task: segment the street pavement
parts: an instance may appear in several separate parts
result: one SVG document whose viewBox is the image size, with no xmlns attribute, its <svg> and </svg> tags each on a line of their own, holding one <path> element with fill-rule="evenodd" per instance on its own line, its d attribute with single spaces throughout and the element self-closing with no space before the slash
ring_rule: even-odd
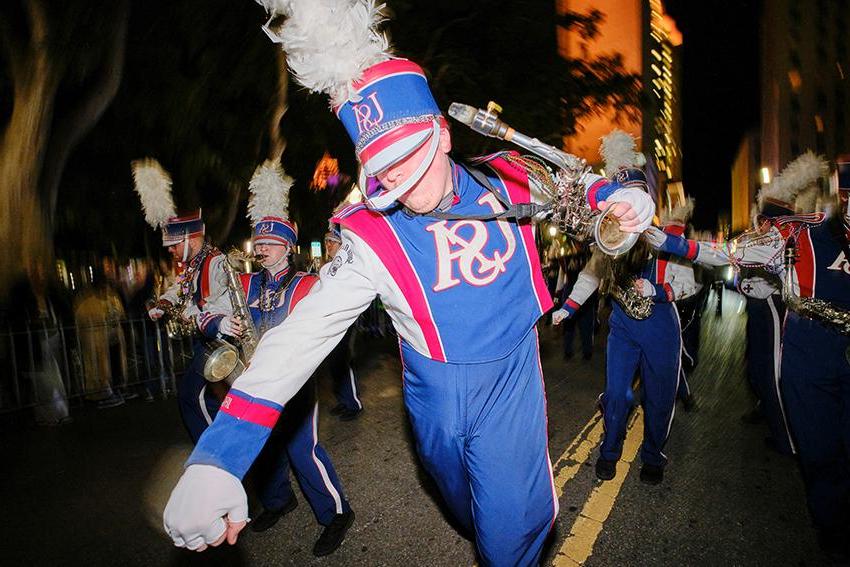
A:
<svg viewBox="0 0 850 567">
<path fill-rule="evenodd" d="M 310 550 L 321 530 L 296 486 L 299 506 L 269 531 L 258 535 L 246 529 L 237 544 L 199 554 L 173 548 L 161 529 L 161 512 L 190 448 L 173 399 L 147 404 L 135 401 L 111 410 L 78 410 L 73 425 L 52 429 L 7 428 L 0 436 L 3 450 L 2 515 L 3 565 L 26 565 L 363 565 L 474 565 L 474 545 L 456 530 L 443 508 L 434 485 L 418 463 L 401 397 L 400 365 L 395 340 L 360 337 L 357 346 L 365 411 L 355 422 L 339 422 L 325 411 L 320 420 L 320 439 L 332 458 L 357 518 L 341 548 L 328 558 L 314 559 Z M 542 360 L 546 379 L 551 453 L 561 508 L 544 560 L 545 565 L 824 565 L 806 512 L 801 477 L 794 461 L 765 447 L 766 426 L 744 424 L 739 418 L 752 407 L 744 373 L 744 308 L 737 295 L 726 292 L 723 317 L 715 317 L 711 302 L 704 318 L 700 364 L 690 383 L 699 403 L 695 412 L 677 410 L 666 452 L 670 459 L 663 484 L 652 487 L 638 482 L 639 463 L 620 465 L 618 478 L 606 484 L 595 480 L 592 467 L 601 426 L 595 402 L 604 382 L 604 328 L 598 335 L 593 360 L 562 360 L 559 329 L 541 325 Z M 322 367 L 318 372 L 323 410 L 333 405 L 326 373 Z M 640 412 L 625 444 L 636 449 L 640 440 Z"/>
</svg>

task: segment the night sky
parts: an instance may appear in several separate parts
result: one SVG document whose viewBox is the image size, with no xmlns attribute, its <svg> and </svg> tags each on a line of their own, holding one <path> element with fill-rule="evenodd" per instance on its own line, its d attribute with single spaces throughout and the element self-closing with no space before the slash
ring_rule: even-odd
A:
<svg viewBox="0 0 850 567">
<path fill-rule="evenodd" d="M 665 0 L 665 6 L 683 34 L 683 176 L 685 191 L 696 199 L 694 223 L 698 228 L 711 229 L 715 227 L 718 212 L 730 209 L 731 169 L 742 135 L 759 124 L 759 2 L 755 0 L 741 0 L 734 3 L 722 0 Z"/>
</svg>

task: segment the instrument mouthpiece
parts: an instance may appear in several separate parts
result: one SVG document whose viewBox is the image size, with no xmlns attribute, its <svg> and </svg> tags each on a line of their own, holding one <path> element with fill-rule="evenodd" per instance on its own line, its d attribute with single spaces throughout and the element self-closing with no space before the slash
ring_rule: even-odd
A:
<svg viewBox="0 0 850 567">
<path fill-rule="evenodd" d="M 460 103 L 454 102 L 450 104 L 448 112 L 449 116 L 468 126 L 472 126 L 478 109 L 472 106 Z"/>
</svg>

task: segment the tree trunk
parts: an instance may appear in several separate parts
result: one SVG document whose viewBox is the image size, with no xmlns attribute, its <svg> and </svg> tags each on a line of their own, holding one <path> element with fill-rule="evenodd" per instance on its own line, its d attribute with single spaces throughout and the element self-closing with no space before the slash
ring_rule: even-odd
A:
<svg viewBox="0 0 850 567">
<path fill-rule="evenodd" d="M 5 294 L 11 284 L 25 269 L 29 270 L 37 263 L 52 262 L 52 248 L 45 232 L 45 220 L 38 192 L 41 164 L 46 148 L 53 112 L 53 104 L 58 84 L 46 47 L 47 25 L 42 3 L 35 1 L 27 3 L 31 35 L 28 46 L 7 47 L 14 89 L 13 110 L 0 142 L 0 239 L 4 244 L 3 253 L 0 257 L 0 295 Z"/>
</svg>

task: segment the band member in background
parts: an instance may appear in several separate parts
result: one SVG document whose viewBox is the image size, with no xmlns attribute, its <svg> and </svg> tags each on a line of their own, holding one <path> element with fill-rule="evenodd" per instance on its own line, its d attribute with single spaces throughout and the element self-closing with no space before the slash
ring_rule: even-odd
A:
<svg viewBox="0 0 850 567">
<path fill-rule="evenodd" d="M 850 386 L 850 213 L 847 206 L 850 192 L 850 155 L 838 158 L 838 205 L 829 214 L 815 213 L 774 217 L 761 224 L 761 235 L 753 242 L 741 242 L 730 251 L 738 265 L 762 265 L 781 276 L 788 305 L 781 354 L 781 392 L 803 473 L 809 507 L 822 549 L 834 558 L 845 560 L 849 557 L 847 526 L 850 518 Z M 818 183 L 827 173 L 822 159 L 810 154 L 805 154 L 782 172 L 791 186 L 800 187 Z M 782 261 L 789 248 L 794 259 L 792 266 Z M 813 300 L 819 300 L 815 306 L 806 306 Z"/>
<path fill-rule="evenodd" d="M 329 371 L 333 382 L 333 390 L 337 403 L 330 411 L 331 415 L 335 415 L 342 421 L 348 421 L 358 418 L 363 409 L 363 405 L 359 395 L 358 378 L 353 362 L 353 347 L 355 339 L 355 327 L 353 326 L 347 330 L 345 335 L 338 345 L 332 350 L 327 359 Z M 332 222 L 329 225 L 329 230 L 324 237 L 324 241 L 328 262 L 332 262 L 342 243 L 342 239 L 339 225 Z"/>
<path fill-rule="evenodd" d="M 658 255 L 658 278 L 672 287 L 675 298 L 675 303 L 679 316 L 682 333 L 682 368 L 677 395 L 682 402 L 685 411 L 689 411 L 695 407 L 695 398 L 689 384 L 689 377 L 698 363 L 699 337 L 703 303 L 702 284 L 696 281 L 693 262 L 681 257 L 661 252 Z M 667 234 L 684 237 L 688 221 L 694 210 L 694 200 L 689 198 L 685 203 L 662 211 L 660 217 L 662 229 Z"/>
<path fill-rule="evenodd" d="M 644 416 L 644 436 L 640 456 L 642 463 L 640 478 L 644 483 L 655 484 L 662 482 L 667 459 L 662 451 L 669 435 L 674 413 L 676 395 L 681 369 L 681 331 L 673 288 L 664 281 L 662 253 L 671 254 L 690 260 L 710 261 L 713 255 L 710 249 L 654 229 L 650 243 L 641 241 L 621 259 L 609 260 L 597 250 L 580 274 L 563 307 L 553 313 L 553 323 L 557 324 L 574 314 L 581 306 L 604 282 L 614 299 L 609 322 L 610 329 L 607 346 L 606 386 L 599 400 L 606 429 L 594 469 L 599 480 L 612 480 L 616 474 L 616 465 L 621 456 L 628 418 L 635 404 L 633 383 L 636 373 L 640 370 Z M 604 160 L 604 169 L 617 179 L 628 179 L 628 184 L 645 186 L 647 180 L 639 167 L 644 163 L 643 156 L 634 151 L 634 140 L 628 133 L 617 130 L 604 137 L 600 151 Z M 680 246 L 659 246 L 668 241 L 684 241 Z M 649 308 L 649 313 L 639 314 L 639 303 Z M 659 254 L 649 254 L 653 240 Z"/>
<path fill-rule="evenodd" d="M 192 336 L 193 357 L 186 371 L 177 381 L 177 397 L 182 420 L 194 444 L 217 414 L 223 391 L 214 391 L 202 375 L 205 358 L 205 336 L 227 335 L 234 336 L 238 333 L 239 321 L 229 316 L 232 310 L 227 292 L 227 279 L 221 264 L 227 259 L 205 237 L 205 227 L 200 211 L 177 217 L 172 197 L 170 177 L 154 159 L 133 161 L 132 167 L 136 190 L 140 197 L 146 220 L 152 227 L 161 229 L 163 244 L 167 248 L 177 267 L 176 281 L 162 294 L 147 313 L 152 320 L 158 320 L 168 313 L 173 326 L 182 336 Z"/>
<path fill-rule="evenodd" d="M 382 16 L 369 1 L 332 6 L 307 0 L 286 3 L 287 19 L 281 30 L 267 30 L 283 42 L 293 74 L 309 89 L 327 91 L 353 142 L 365 176 L 379 180 L 377 191 L 366 194 L 366 203 L 343 210 L 332 219 L 341 226 L 342 245 L 333 262 L 322 268 L 320 281 L 282 324 L 268 331 L 255 353 L 250 368 L 233 384 L 231 409 L 222 412 L 196 448 L 166 507 L 163 523 L 176 545 L 197 549 L 226 540 L 233 544 L 246 518 L 245 497 L 239 480 L 267 439 L 273 421 L 363 311 L 379 296 L 399 335 L 404 372 L 404 396 L 419 454 L 455 518 L 474 537 L 482 563 L 489 565 L 535 565 L 558 510 L 547 444 L 546 409 L 535 322 L 553 305 L 540 269 L 531 220 L 469 218 L 505 211 L 505 203 L 528 202 L 532 197 L 528 170 L 515 153 L 489 156 L 468 169 L 450 159 L 451 137 L 421 68 L 410 61 L 389 56 L 386 40 L 374 28 Z M 590 175 L 590 205 L 595 209 L 611 205 L 623 231 L 640 232 L 651 222 L 652 206 L 648 194 Z M 354 71 L 343 78 L 332 71 L 345 67 Z"/>
<path fill-rule="evenodd" d="M 314 556 L 325 556 L 338 549 L 354 519 L 354 514 L 346 498 L 332 462 L 318 440 L 318 403 L 315 380 L 311 379 L 290 400 L 249 473 L 257 486 L 264 510 L 251 524 L 252 531 L 261 532 L 270 528 L 283 516 L 295 508 L 297 503 L 289 478 L 289 466 L 293 469 L 299 484 L 318 521 L 324 528 L 313 548 Z M 289 261 L 290 254 L 297 241 L 297 228 L 288 218 L 288 194 L 293 180 L 283 174 L 281 166 L 267 162 L 258 167 L 250 183 L 251 198 L 249 212 L 253 227 L 253 248 L 263 269 L 257 273 L 242 274 L 241 279 L 257 339 L 283 322 L 319 280 L 317 276 L 294 270 Z M 238 391 L 228 395 L 229 404 L 241 404 L 245 401 Z"/>
</svg>

